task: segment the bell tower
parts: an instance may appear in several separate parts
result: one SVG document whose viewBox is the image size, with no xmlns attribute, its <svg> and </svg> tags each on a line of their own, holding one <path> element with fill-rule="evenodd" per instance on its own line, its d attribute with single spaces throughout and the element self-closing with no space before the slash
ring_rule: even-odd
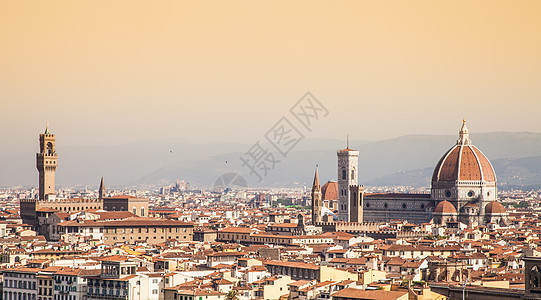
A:
<svg viewBox="0 0 541 300">
<path fill-rule="evenodd" d="M 322 195 L 317 166 L 316 165 L 316 169 L 313 183 L 311 195 L 312 201 L 312 224 L 315 225 L 321 222 L 322 199 Z"/>
<path fill-rule="evenodd" d="M 47 126 L 45 132 L 39 136 L 40 146 L 40 152 L 36 154 L 36 163 L 39 174 L 39 200 L 46 200 L 48 195 L 55 195 L 55 173 L 57 166 L 57 155 L 55 149 L 55 135 L 49 132 L 49 125 L 47 121 Z"/>
<path fill-rule="evenodd" d="M 348 137 L 346 149 L 337 151 L 338 165 L 338 194 L 339 212 L 338 216 L 341 221 L 350 222 L 351 209 L 350 208 L 350 186 L 358 185 L 358 163 L 359 151 L 354 150 L 349 148 L 349 139 Z"/>
</svg>

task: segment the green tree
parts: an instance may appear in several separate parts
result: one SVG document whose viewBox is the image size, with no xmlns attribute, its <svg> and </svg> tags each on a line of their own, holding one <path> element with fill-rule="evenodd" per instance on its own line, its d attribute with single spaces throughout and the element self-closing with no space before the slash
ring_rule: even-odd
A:
<svg viewBox="0 0 541 300">
<path fill-rule="evenodd" d="M 230 290 L 227 294 L 225 298 L 225 300 L 238 300 L 239 298 L 237 294 L 237 291 L 235 290 Z"/>
</svg>

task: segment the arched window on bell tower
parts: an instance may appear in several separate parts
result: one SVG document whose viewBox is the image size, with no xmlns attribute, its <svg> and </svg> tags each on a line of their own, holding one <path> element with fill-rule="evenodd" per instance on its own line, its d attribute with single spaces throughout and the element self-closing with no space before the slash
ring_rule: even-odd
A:
<svg viewBox="0 0 541 300">
<path fill-rule="evenodd" d="M 346 169 L 342 169 L 342 179 L 345 180 L 347 179 L 347 174 Z"/>
<path fill-rule="evenodd" d="M 46 154 L 49 155 L 53 155 L 54 151 L 53 153 L 53 144 L 50 142 L 47 143 Z"/>
<path fill-rule="evenodd" d="M 530 271 L 530 278 L 531 280 L 530 287 L 538 289 L 540 286 L 540 279 L 541 275 L 537 266 L 533 266 Z"/>
</svg>

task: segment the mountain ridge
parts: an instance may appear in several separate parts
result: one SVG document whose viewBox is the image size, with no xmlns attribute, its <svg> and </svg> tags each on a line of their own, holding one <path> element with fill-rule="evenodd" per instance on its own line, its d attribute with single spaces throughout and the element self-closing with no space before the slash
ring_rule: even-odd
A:
<svg viewBox="0 0 541 300">
<path fill-rule="evenodd" d="M 262 182 L 258 181 L 240 161 L 240 156 L 244 155 L 253 144 L 243 143 L 191 143 L 178 139 L 147 139 L 120 145 L 64 146 L 57 139 L 57 149 L 59 153 L 59 162 L 57 172 L 57 186 L 84 184 L 91 186 L 98 185 L 99 179 L 104 175 L 107 185 L 164 184 L 180 179 L 190 182 L 194 185 L 212 185 L 219 176 L 228 172 L 238 172 L 246 178 L 250 186 L 309 186 L 316 164 L 319 164 L 321 181 L 336 180 L 336 150 L 345 148 L 345 140 L 319 138 L 302 140 L 286 157 L 281 156 L 267 143 L 268 150 L 274 151 L 280 161 L 267 175 Z M 397 173 L 426 168 L 433 168 L 444 153 L 457 142 L 458 135 L 435 135 L 413 134 L 377 141 L 355 140 L 350 141 L 350 147 L 360 150 L 359 161 L 359 180 L 364 183 Z M 492 161 L 500 159 L 510 159 L 508 168 L 519 162 L 512 159 L 538 156 L 541 152 L 541 133 L 523 132 L 489 132 L 470 134 L 473 143 Z M 15 156 L 4 157 L 4 172 L 0 172 L 0 186 L 17 185 L 37 185 L 37 172 L 35 168 L 35 154 L 29 151 Z M 496 169 L 498 179 L 503 183 L 509 181 Z"/>
</svg>

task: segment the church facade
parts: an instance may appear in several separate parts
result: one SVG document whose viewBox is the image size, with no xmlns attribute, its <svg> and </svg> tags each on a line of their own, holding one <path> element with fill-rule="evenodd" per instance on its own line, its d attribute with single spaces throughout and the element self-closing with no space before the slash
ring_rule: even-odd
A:
<svg viewBox="0 0 541 300">
<path fill-rule="evenodd" d="M 468 126 L 463 122 L 457 142 L 444 154 L 435 167 L 432 178 L 430 194 L 398 193 L 366 193 L 363 186 L 358 184 L 358 160 L 359 152 L 348 147 L 337 152 L 338 183 L 336 187 L 338 210 L 325 209 L 324 205 L 334 200 L 322 198 L 317 171 L 317 186 L 313 185 L 312 194 L 320 198 L 313 203 L 313 217 L 314 223 L 328 220 L 347 222 L 385 222 L 395 219 L 399 219 L 414 223 L 434 222 L 440 224 L 455 223 L 459 222 L 468 225 L 495 223 L 505 224 L 507 220 L 507 213 L 502 204 L 497 201 L 497 186 L 496 175 L 490 162 L 482 152 L 470 142 Z"/>
</svg>

